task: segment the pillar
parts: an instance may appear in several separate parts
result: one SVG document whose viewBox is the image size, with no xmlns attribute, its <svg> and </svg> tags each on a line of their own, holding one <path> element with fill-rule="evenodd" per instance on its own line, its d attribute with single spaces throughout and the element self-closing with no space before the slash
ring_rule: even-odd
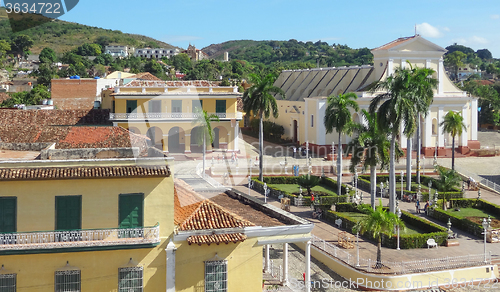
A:
<svg viewBox="0 0 500 292">
<path fill-rule="evenodd" d="M 168 139 L 169 135 L 168 134 L 164 134 L 163 137 L 163 151 L 167 153 L 169 152 L 168 147 Z"/>
<path fill-rule="evenodd" d="M 166 252 L 166 292 L 175 292 L 175 256 L 176 248 L 174 243 L 173 243 L 171 239 L 165 250 Z"/>
<path fill-rule="evenodd" d="M 191 143 L 190 138 L 191 140 L 191 134 L 185 134 L 185 142 L 184 140 L 185 146 L 185 154 L 190 154 L 191 152 L 190 147 Z"/>
<path fill-rule="evenodd" d="M 269 271 L 270 273 L 270 245 L 265 245 L 265 259 L 264 272 L 268 273 Z"/>
<path fill-rule="evenodd" d="M 439 59 L 438 72 L 437 71 L 438 79 L 438 95 L 442 95 L 444 90 L 443 91 L 443 86 L 445 78 L 445 73 L 444 64 L 444 60 L 442 57 Z"/>
<path fill-rule="evenodd" d="M 288 243 L 284 243 L 283 246 L 283 285 L 286 286 L 288 285 Z"/>
<path fill-rule="evenodd" d="M 470 125 L 471 133 L 471 140 L 478 140 L 478 99 L 474 98 L 472 98 L 471 103 L 471 121 Z"/>
<path fill-rule="evenodd" d="M 311 283 L 310 264 L 311 260 L 310 256 L 311 252 L 310 253 L 311 247 L 311 241 L 307 241 L 306 245 L 305 256 L 306 265 L 305 278 L 305 290 L 306 292 L 310 292 L 311 290 Z"/>
<path fill-rule="evenodd" d="M 438 114 L 438 123 L 437 127 L 438 139 L 438 146 L 440 147 L 444 147 L 444 134 L 440 125 L 440 124 L 444 119 L 444 109 L 443 107 L 439 107 Z"/>
<path fill-rule="evenodd" d="M 468 111 L 467 106 L 464 106 L 462 109 L 462 116 L 464 119 L 464 123 L 466 127 L 465 131 L 464 129 L 461 136 L 457 137 L 460 140 L 459 145 L 460 146 L 464 147 L 468 145 L 468 142 L 467 144 L 469 130 L 471 126 L 469 123 L 468 115 Z"/>
</svg>

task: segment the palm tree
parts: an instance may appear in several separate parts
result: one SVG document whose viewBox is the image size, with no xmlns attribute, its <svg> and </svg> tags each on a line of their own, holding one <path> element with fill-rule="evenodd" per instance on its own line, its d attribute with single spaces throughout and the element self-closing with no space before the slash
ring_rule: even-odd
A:
<svg viewBox="0 0 500 292">
<path fill-rule="evenodd" d="M 377 241 L 377 258 L 375 268 L 382 268 L 381 255 L 381 238 L 383 233 L 388 234 L 391 238 L 394 234 L 395 227 L 399 226 L 404 232 L 405 226 L 403 222 L 395 213 L 387 212 L 387 210 L 383 208 L 382 204 L 382 200 L 380 198 L 379 204 L 375 210 L 365 205 L 361 206 L 363 212 L 368 214 L 368 216 L 362 219 L 359 223 L 357 227 L 358 229 L 353 231 L 358 231 L 362 234 L 369 232 Z"/>
<path fill-rule="evenodd" d="M 424 99 L 427 104 L 424 112 L 418 111 L 417 122 L 417 147 L 416 151 L 417 157 L 416 156 L 417 166 L 417 183 L 420 183 L 420 153 L 421 149 L 420 144 L 421 136 L 420 125 L 421 115 L 426 116 L 429 108 L 433 101 L 434 93 L 434 89 L 436 89 L 438 84 L 438 80 L 436 78 L 430 77 L 436 72 L 432 69 L 428 68 L 421 68 L 415 67 L 414 69 L 408 61 L 412 75 L 412 91 L 416 98 Z M 411 138 L 408 138 L 407 145 L 407 149 L 410 154 L 408 156 L 410 160 L 407 164 L 407 181 L 411 182 Z M 408 190 L 411 190 L 411 183 L 406 183 Z"/>
<path fill-rule="evenodd" d="M 277 103 L 275 98 L 273 95 L 279 94 L 285 99 L 285 92 L 280 88 L 273 85 L 277 77 L 276 75 L 272 73 L 262 77 L 256 74 L 250 74 L 249 79 L 251 85 L 244 93 L 242 98 L 243 104 L 243 109 L 249 117 L 251 112 L 259 117 L 259 171 L 260 169 L 259 180 L 263 182 L 263 118 L 269 119 L 271 112 L 276 119 L 279 115 Z"/>
<path fill-rule="evenodd" d="M 354 174 L 356 171 L 356 166 L 362 163 L 363 171 L 370 167 L 370 177 L 371 205 L 374 210 L 375 209 L 376 187 L 376 167 L 379 163 L 382 169 L 389 164 L 389 154 L 390 142 L 388 139 L 387 134 L 380 130 L 377 123 L 377 113 L 370 113 L 363 109 L 362 112 L 366 125 L 362 124 L 355 125 L 355 131 L 359 134 L 349 144 L 348 150 L 352 151 L 350 170 Z M 403 155 L 402 154 L 401 150 L 397 154 Z"/>
<path fill-rule="evenodd" d="M 461 136 L 464 130 L 466 130 L 466 126 L 464 123 L 464 118 L 457 112 L 450 111 L 445 115 L 444 120 L 440 124 L 441 127 L 443 127 L 443 132 L 448 133 L 452 135 L 452 170 L 454 170 L 455 160 L 455 136 Z"/>
<path fill-rule="evenodd" d="M 440 166 L 438 169 L 439 178 L 436 181 L 436 185 L 437 189 L 441 192 L 447 192 L 452 191 L 454 187 L 460 186 L 460 184 L 462 180 L 460 176 L 456 171 L 452 169 L 448 169 Z"/>
<path fill-rule="evenodd" d="M 308 175 L 303 175 L 299 177 L 298 176 L 297 183 L 300 184 L 298 185 L 307 189 L 308 196 L 312 195 L 311 194 L 311 189 L 316 186 L 320 183 L 320 177 L 307 174 Z"/>
<path fill-rule="evenodd" d="M 396 187 L 395 166 L 396 139 L 399 134 L 400 128 L 403 125 L 403 133 L 407 136 L 411 136 L 415 131 L 418 112 L 426 112 L 428 108 L 428 101 L 415 95 L 415 86 L 411 70 L 402 68 L 397 68 L 394 73 L 385 80 L 377 83 L 373 87 L 372 92 L 383 90 L 386 91 L 377 95 L 372 99 L 369 109 L 371 113 L 377 112 L 377 120 L 378 126 L 388 132 L 391 138 L 390 153 L 389 188 L 390 194 L 390 201 L 389 208 L 391 212 L 395 212 Z"/>
<path fill-rule="evenodd" d="M 203 162 L 203 168 L 202 174 L 204 178 L 205 176 L 206 152 L 206 141 L 208 137 L 211 145 L 213 142 L 213 132 L 211 124 L 212 121 L 220 121 L 218 116 L 214 114 L 208 114 L 206 110 L 197 109 L 196 113 L 197 119 L 193 123 L 199 126 L 200 130 L 198 135 L 194 137 L 197 141 L 198 145 L 202 144 Z"/>
<path fill-rule="evenodd" d="M 334 129 L 338 132 L 339 138 L 339 147 L 337 161 L 337 173 L 338 195 L 341 195 L 342 173 L 342 134 L 348 134 L 352 129 L 352 116 L 350 110 L 351 107 L 355 112 L 359 111 L 359 107 L 356 101 L 357 97 L 355 93 L 350 92 L 346 94 L 340 94 L 337 96 L 329 96 L 327 102 L 327 107 L 325 111 L 324 124 L 326 129 L 326 133 L 332 133 Z"/>
</svg>

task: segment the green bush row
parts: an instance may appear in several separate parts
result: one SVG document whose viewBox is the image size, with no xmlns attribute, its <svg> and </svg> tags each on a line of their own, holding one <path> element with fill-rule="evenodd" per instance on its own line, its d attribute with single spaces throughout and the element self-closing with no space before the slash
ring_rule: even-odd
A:
<svg viewBox="0 0 500 292">
<path fill-rule="evenodd" d="M 403 211 L 402 214 L 402 218 L 404 222 L 417 227 L 427 232 L 423 234 L 405 234 L 404 232 L 400 232 L 400 248 L 404 249 L 421 248 L 427 247 L 427 240 L 432 237 L 438 245 L 443 245 L 447 239 L 447 229 L 431 222 L 425 220 L 410 213 Z M 356 224 L 356 220 L 344 214 L 338 212 L 357 212 L 358 210 L 355 204 L 347 203 L 341 203 L 336 205 L 336 212 L 329 210 L 325 213 L 325 220 L 333 224 L 337 219 L 341 219 L 342 223 L 341 227 L 351 232 L 353 228 Z M 390 236 L 384 233 L 381 239 L 383 247 L 396 248 L 397 246 L 397 235 Z M 366 232 L 362 237 L 376 241 L 370 232 Z"/>
<path fill-rule="evenodd" d="M 432 189 L 436 189 L 437 185 L 436 183 L 436 179 L 428 176 L 425 176 L 421 175 L 421 185 L 424 186 L 428 186 L 429 181 L 431 181 L 431 187 Z M 380 182 L 387 183 L 389 180 L 389 175 L 385 174 L 386 175 L 377 175 L 377 184 L 380 184 Z M 370 180 L 371 180 L 370 175 L 362 175 L 358 176 L 358 186 L 359 184 L 359 180 L 361 179 L 368 183 L 368 188 L 369 190 Z M 416 182 L 417 178 L 415 174 L 412 174 L 411 178 L 412 182 Z M 450 193 L 462 192 L 461 191 L 461 190 L 457 188 L 453 188 L 453 192 Z M 399 177 L 401 177 L 397 175 L 397 179 L 399 183 Z M 405 179 L 406 181 L 406 177 L 405 175 Z"/>
<path fill-rule="evenodd" d="M 269 184 L 298 184 L 298 177 L 294 176 L 267 176 L 263 178 L 263 182 Z M 337 190 L 338 186 L 336 181 L 330 178 L 326 177 L 322 177 L 320 183 L 321 184 L 326 186 L 334 190 Z M 346 195 L 346 185 L 342 184 L 341 189 L 342 195 Z M 323 193 L 314 191 L 317 194 L 323 194 Z M 330 195 L 331 194 L 324 193 L 324 194 Z"/>
</svg>

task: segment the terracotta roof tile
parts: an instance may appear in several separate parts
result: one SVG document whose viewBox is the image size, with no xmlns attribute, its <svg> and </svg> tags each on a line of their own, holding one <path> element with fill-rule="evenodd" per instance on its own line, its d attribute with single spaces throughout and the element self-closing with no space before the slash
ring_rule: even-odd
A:
<svg viewBox="0 0 500 292">
<path fill-rule="evenodd" d="M 0 168 L 0 181 L 21 180 L 34 180 L 57 179 L 74 179 L 97 178 L 114 178 L 137 177 L 169 177 L 171 174 L 169 167 L 166 165 L 162 166 L 150 166 L 146 167 L 140 166 L 92 166 L 70 167 L 50 167 L 4 168 Z"/>
<path fill-rule="evenodd" d="M 189 185 L 183 181 L 179 179 L 174 179 L 174 224 L 179 225 L 185 221 L 199 206 L 204 199 L 193 191 Z"/>
<path fill-rule="evenodd" d="M 159 78 L 152 74 L 148 72 L 141 72 L 143 73 L 139 73 L 131 77 L 132 78 L 136 78 L 140 80 L 160 81 L 162 81 L 163 80 Z"/>
<path fill-rule="evenodd" d="M 189 245 L 193 244 L 197 244 L 200 245 L 205 244 L 209 245 L 213 243 L 214 243 L 218 244 L 223 243 L 227 244 L 231 242 L 234 243 L 242 242 L 246 240 L 247 236 L 241 233 L 234 233 L 232 234 L 225 234 L 203 235 L 191 236 L 187 238 L 187 240 Z"/>
<path fill-rule="evenodd" d="M 402 37 L 395 40 L 386 44 L 381 46 L 374 49 L 372 50 L 387 50 L 394 47 L 399 45 L 414 38 L 418 36 L 419 35 L 414 35 L 416 36 L 406 37 Z"/>
</svg>

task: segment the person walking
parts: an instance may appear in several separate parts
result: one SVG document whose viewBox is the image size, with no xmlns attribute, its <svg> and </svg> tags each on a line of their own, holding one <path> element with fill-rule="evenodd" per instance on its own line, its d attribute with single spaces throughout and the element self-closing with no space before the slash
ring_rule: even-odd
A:
<svg viewBox="0 0 500 292">
<path fill-rule="evenodd" d="M 416 213 L 419 214 L 420 212 L 420 203 L 418 198 L 417 197 L 416 204 Z"/>
</svg>

